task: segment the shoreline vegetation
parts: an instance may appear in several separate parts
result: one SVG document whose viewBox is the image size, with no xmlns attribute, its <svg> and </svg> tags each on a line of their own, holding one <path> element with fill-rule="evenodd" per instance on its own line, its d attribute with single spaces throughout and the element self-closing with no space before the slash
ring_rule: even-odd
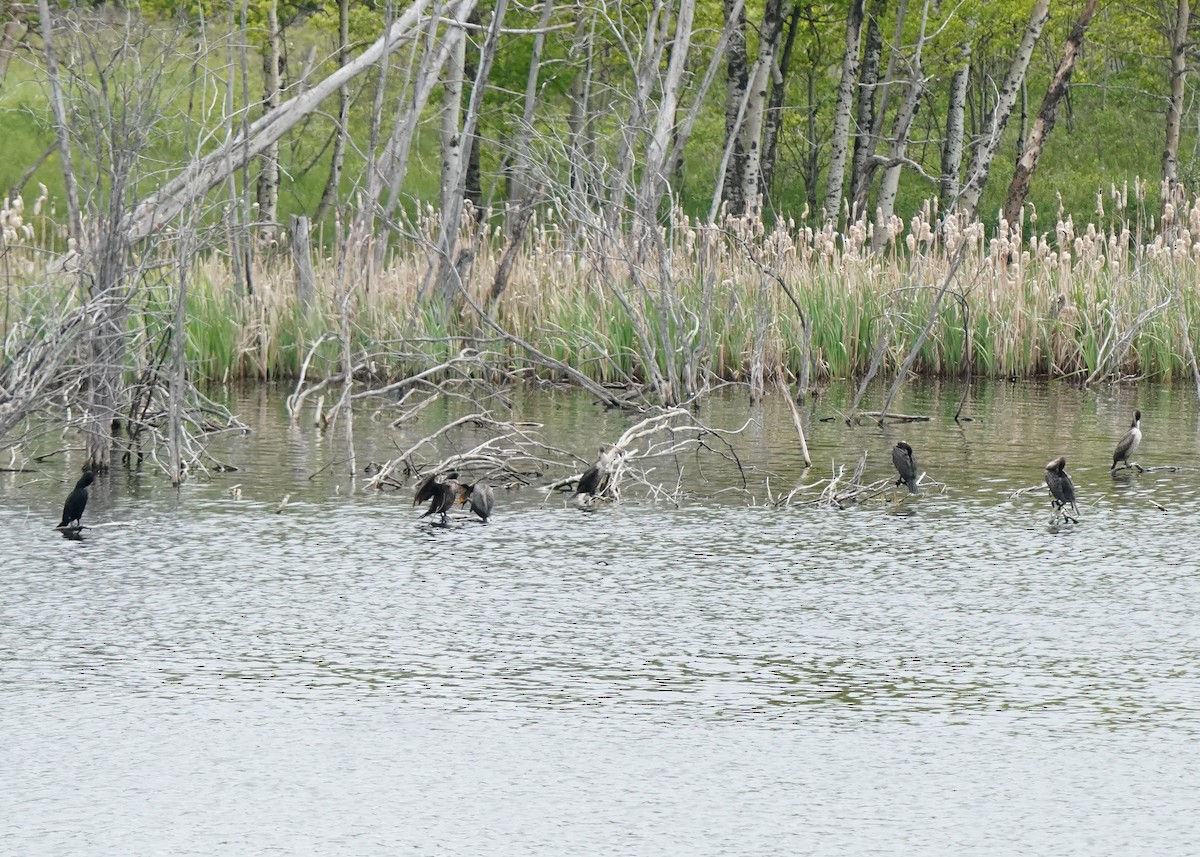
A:
<svg viewBox="0 0 1200 857">
<path fill-rule="evenodd" d="M 552 3 L 520 8 L 462 0 L 372 8 L 344 1 L 295 15 L 270 0 L 196 16 L 174 4 L 22 7 L 0 51 L 1 103 L 14 120 L 13 158 L 28 166 L 6 193 L 0 249 L 0 442 L 18 447 L 35 417 L 81 430 L 90 470 L 154 461 L 176 483 L 205 465 L 207 437 L 245 427 L 205 395 L 204 385 L 257 379 L 293 384 L 288 409 L 337 435 L 353 474 L 355 406 L 389 409 L 394 425 L 442 396 L 480 403 L 514 382 L 565 383 L 644 418 L 646 432 L 680 432 L 688 405 L 725 384 L 744 384 L 752 402 L 778 387 L 794 404 L 826 378 L 854 379 L 853 420 L 873 379 L 891 378 L 880 419 L 910 376 L 1070 379 L 1081 384 L 1139 378 L 1200 380 L 1195 357 L 1200 217 L 1180 155 L 1190 8 L 1124 19 L 1146 42 L 1171 49 L 1171 66 L 1140 66 L 1066 101 L 1072 126 L 1120 118 L 1111 150 L 1135 160 L 1066 158 L 1085 172 L 1032 182 L 1071 79 L 1111 65 L 1080 50 L 1090 31 L 1131 59 L 1148 53 L 1122 36 L 1090 0 L 1068 29 L 1038 0 L 1031 10 L 924 6 L 921 14 L 861 0 L 815 21 L 796 4 L 656 3 L 628 15 Z M 1135 146 L 1150 121 L 1165 125 L 1161 165 Z M 1016 104 L 1031 82 L 1048 85 L 1033 125 Z M 1099 183 L 1093 223 L 1081 222 L 1079 204 Z M 1069 189 L 1049 218 L 1045 193 L 1056 183 Z M 1096 179 L 1145 175 L 1159 166 L 1161 182 Z M 482 413 L 505 438 L 521 429 Z M 803 415 L 792 414 L 803 447 Z"/>
<path fill-rule="evenodd" d="M 192 256 L 184 304 L 186 373 L 195 384 L 246 380 L 325 381 L 342 377 L 347 347 L 360 383 L 470 374 L 573 380 L 569 370 L 602 386 L 637 388 L 674 376 L 682 401 L 722 383 L 744 383 L 759 397 L 778 378 L 801 383 L 904 371 L 930 377 L 1050 378 L 1083 382 L 1145 378 L 1166 381 L 1195 376 L 1194 342 L 1200 330 L 1195 284 L 1200 281 L 1200 199 L 1179 214 L 1168 208 L 1158 231 L 1122 222 L 1076 226 L 1069 216 L 1026 241 L 1002 222 L 998 231 L 948 218 L 938 233 L 934 201 L 908 222 L 893 218 L 884 250 L 872 250 L 872 224 L 860 219 L 844 233 L 735 217 L 707 226 L 677 212 L 660 235 L 665 265 L 636 267 L 621 241 L 604 257 L 587 235 L 573 234 L 564 220 L 532 218 L 518 246 L 511 248 L 487 218 L 466 217 L 459 245 L 472 248 L 472 269 L 460 285 L 462 299 L 449 309 L 423 300 L 431 276 L 430 249 L 440 219 L 431 210 L 411 223 L 412 238 L 394 243 L 383 262 L 346 282 L 347 251 L 317 258 L 318 239 L 297 243 L 286 233 L 259 250 L 240 288 L 226 254 L 211 252 Z M 4 210 L 4 340 L 39 318 L 80 308 L 69 257 L 30 240 L 54 230 L 48 223 L 26 228 L 20 203 Z M 178 281 L 160 271 L 128 314 L 130 331 L 148 337 L 145 319 L 170 307 L 179 295 Z"/>
</svg>

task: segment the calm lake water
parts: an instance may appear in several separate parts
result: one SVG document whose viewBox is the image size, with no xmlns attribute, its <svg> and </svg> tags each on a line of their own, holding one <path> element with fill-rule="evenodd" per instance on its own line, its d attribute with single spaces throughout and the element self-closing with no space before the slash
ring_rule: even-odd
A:
<svg viewBox="0 0 1200 857">
<path fill-rule="evenodd" d="M 1189 388 L 989 385 L 973 390 L 965 425 L 953 424 L 959 387 L 914 385 L 895 409 L 935 416 L 932 422 L 879 429 L 819 421 L 846 407 L 849 390 L 832 387 L 805 410 L 814 467 L 805 474 L 784 403 L 751 409 L 740 392 L 711 398 L 700 417 L 721 428 L 756 422 L 734 441 L 747 473 L 746 490 L 703 496 L 741 482 L 732 464 L 705 459 L 706 478 L 680 507 L 637 498 L 589 514 L 534 489 L 499 491 L 493 522 L 440 528 L 417 522 L 410 492 L 352 491 L 339 439 L 285 421 L 282 391 L 239 392 L 230 401 L 254 433 L 217 444 L 239 471 L 189 482 L 177 494 L 157 472 L 98 478 L 83 522 L 103 525 L 70 542 L 52 530 L 81 460 L 77 450 L 48 460 L 42 472 L 0 476 L 0 853 L 18 855 L 782 855 L 1176 855 L 1200 853 L 1195 813 L 1200 749 L 1200 410 Z M 867 457 L 868 480 L 890 475 L 889 447 L 903 437 L 945 490 L 848 509 L 765 507 L 767 477 L 775 494 Z M 512 416 L 544 423 L 547 440 L 587 457 L 632 422 L 575 394 L 519 394 Z M 1052 528 L 1045 489 L 1012 498 L 1063 453 L 1081 499 L 1082 523 Z M 461 410 L 444 410 L 401 430 L 358 418 L 358 464 L 386 459 Z M 1183 469 L 1109 476 L 1110 453 L 1138 406 L 1143 414 L 1142 464 Z M 46 440 L 47 448 L 79 444 L 70 436 Z"/>
</svg>

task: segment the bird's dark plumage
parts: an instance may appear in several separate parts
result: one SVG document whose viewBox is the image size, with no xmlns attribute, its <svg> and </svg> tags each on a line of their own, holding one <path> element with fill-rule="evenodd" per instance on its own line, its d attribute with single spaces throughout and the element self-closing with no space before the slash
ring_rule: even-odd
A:
<svg viewBox="0 0 1200 857">
<path fill-rule="evenodd" d="M 1053 504 L 1057 510 L 1062 510 L 1069 506 L 1074 511 L 1075 515 L 1079 514 L 1076 501 L 1074 485 L 1070 477 L 1065 471 L 1066 460 L 1064 456 L 1060 456 L 1047 464 L 1045 470 L 1045 481 L 1054 499 Z"/>
<path fill-rule="evenodd" d="M 491 487 L 480 481 L 470 484 L 460 484 L 459 489 L 459 503 L 470 508 L 476 515 L 486 522 L 491 514 L 494 504 L 494 496 Z"/>
<path fill-rule="evenodd" d="M 64 502 L 62 520 L 58 528 L 65 528 L 72 524 L 77 527 L 81 526 L 81 518 L 88 501 L 88 486 L 94 482 L 94 476 L 92 471 L 85 471 Z"/>
<path fill-rule="evenodd" d="M 580 499 L 590 500 L 603 492 L 607 479 L 608 471 L 611 461 L 611 454 L 607 447 L 600 447 L 599 456 L 596 462 L 583 473 L 576 486 L 575 493 Z"/>
<path fill-rule="evenodd" d="M 907 485 L 909 492 L 914 494 L 918 493 L 917 478 L 917 468 L 912 448 L 907 442 L 899 441 L 892 450 L 892 461 L 900 476 L 896 483 L 898 485 L 903 484 Z"/>
<path fill-rule="evenodd" d="M 444 522 L 450 510 L 453 506 L 458 497 L 461 487 L 457 481 L 458 472 L 449 472 L 443 477 L 436 473 L 426 477 L 419 482 L 415 491 L 414 500 L 414 505 L 430 500 L 430 506 L 421 518 L 434 514 L 440 514 Z"/>
<path fill-rule="evenodd" d="M 1130 427 L 1120 440 L 1113 454 L 1112 470 L 1116 469 L 1118 463 L 1124 463 L 1127 467 L 1131 464 L 1129 460 L 1136 451 L 1140 444 L 1142 435 L 1140 428 L 1140 410 L 1136 410 Z"/>
</svg>

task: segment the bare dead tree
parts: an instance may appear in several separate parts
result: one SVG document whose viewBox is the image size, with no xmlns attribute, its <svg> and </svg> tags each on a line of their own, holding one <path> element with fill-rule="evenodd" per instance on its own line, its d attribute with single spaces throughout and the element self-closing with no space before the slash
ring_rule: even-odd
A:
<svg viewBox="0 0 1200 857">
<path fill-rule="evenodd" d="M 1092 20 L 1099 8 L 1099 0 L 1088 0 L 1068 35 L 1058 67 L 1048 87 L 1028 138 L 1021 153 L 1008 189 L 1003 211 L 1005 220 L 1013 227 L 1020 223 L 1021 211 L 1029 189 L 1029 185 L 1045 145 L 1046 140 L 1055 125 L 1058 105 L 1067 92 L 1080 50 Z"/>
<path fill-rule="evenodd" d="M 849 142 L 853 97 L 860 66 L 860 52 L 866 0 L 851 0 L 847 14 L 845 40 L 838 91 L 833 113 L 833 125 L 826 191 L 823 212 L 824 220 L 837 223 L 841 206 L 844 175 L 849 153 Z"/>
<path fill-rule="evenodd" d="M 1024 82 L 1027 70 L 1036 45 L 1049 18 L 1050 0 L 1035 0 L 1029 22 L 1023 34 L 987 122 L 984 137 L 974 146 L 968 168 L 966 182 L 959 198 L 958 211 L 969 218 L 975 215 L 995 155 L 999 148 L 1003 133 Z"/>
</svg>

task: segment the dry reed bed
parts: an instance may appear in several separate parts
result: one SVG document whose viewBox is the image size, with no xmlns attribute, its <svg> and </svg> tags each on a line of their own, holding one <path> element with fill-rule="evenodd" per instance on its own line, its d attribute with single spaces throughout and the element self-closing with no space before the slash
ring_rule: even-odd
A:
<svg viewBox="0 0 1200 857">
<path fill-rule="evenodd" d="M 800 374 L 804 360 L 802 318 L 780 284 L 787 285 L 810 322 L 813 377 L 848 377 L 864 372 L 883 341 L 882 369 L 895 370 L 907 355 L 957 254 L 963 254 L 936 321 L 912 368 L 924 375 L 1073 376 L 1083 379 L 1116 376 L 1176 377 L 1190 371 L 1188 357 L 1197 329 L 1196 283 L 1200 283 L 1200 205 L 1199 201 L 1175 209 L 1167 205 L 1157 225 L 1140 216 L 1135 225 L 1114 218 L 1078 227 L 1067 217 L 1043 233 L 1033 217 L 1025 240 L 1004 224 L 990 236 L 981 224 L 948 219 L 939 230 L 933 204 L 906 222 L 893 219 L 881 250 L 872 249 L 874 229 L 863 220 L 851 224 L 845 232 L 727 217 L 713 226 L 675 214 L 659 234 L 663 265 L 651 252 L 638 259 L 627 239 L 606 240 L 549 214 L 530 223 L 502 299 L 490 306 L 489 293 L 506 244 L 501 229 L 466 218 L 459 244 L 479 250 L 464 286 L 471 301 L 448 315 L 423 301 L 438 220 L 428 208 L 410 220 L 407 235 L 394 243 L 381 270 L 349 279 L 337 254 L 315 261 L 318 289 L 312 307 L 301 307 L 286 246 L 261 251 L 254 264 L 252 297 L 235 292 L 223 253 L 199 256 L 188 298 L 188 355 L 195 378 L 296 377 L 311 346 L 341 326 L 341 307 L 347 307 L 358 367 L 389 378 L 455 355 L 466 345 L 491 354 L 499 366 L 545 373 L 545 365 L 480 321 L 479 311 L 488 312 L 500 327 L 598 381 L 620 383 L 645 380 L 650 360 L 662 367 L 686 354 L 699 374 L 710 380 L 749 380 L 754 372 Z M 8 320 L 37 309 L 39 286 L 56 282 L 45 253 L 29 240 L 11 205 L 5 209 L 5 302 Z M 341 346 L 332 338 L 315 350 L 309 377 L 340 372 Z M 167 278 L 147 288 L 147 303 L 168 304 L 174 284 Z M 1113 190 L 1108 198 L 1117 210 L 1128 211 L 1125 191 Z"/>
</svg>

